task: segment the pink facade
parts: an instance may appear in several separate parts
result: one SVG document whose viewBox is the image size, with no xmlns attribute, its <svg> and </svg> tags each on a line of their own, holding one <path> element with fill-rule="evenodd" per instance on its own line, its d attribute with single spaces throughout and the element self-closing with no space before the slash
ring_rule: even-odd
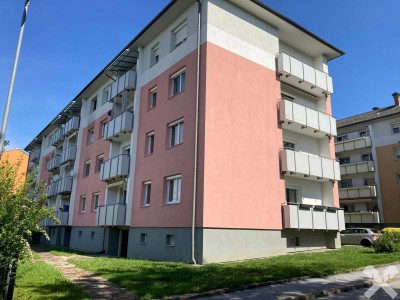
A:
<svg viewBox="0 0 400 300">
<path fill-rule="evenodd" d="M 40 181 L 45 181 L 48 185 L 51 181 L 52 174 L 47 170 L 48 161 L 55 155 L 55 150 L 52 151 L 42 158 L 42 161 L 40 173 Z"/>
</svg>

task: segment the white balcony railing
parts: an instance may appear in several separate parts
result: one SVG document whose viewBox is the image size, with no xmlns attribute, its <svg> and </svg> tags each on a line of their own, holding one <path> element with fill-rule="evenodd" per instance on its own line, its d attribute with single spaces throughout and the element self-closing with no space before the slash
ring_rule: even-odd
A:
<svg viewBox="0 0 400 300">
<path fill-rule="evenodd" d="M 113 141 L 120 141 L 124 139 L 128 135 L 132 132 L 133 126 L 133 113 L 128 111 L 126 111 L 122 113 L 115 117 L 106 124 L 104 137 L 106 140 Z"/>
<path fill-rule="evenodd" d="M 367 223 L 369 224 L 380 223 L 380 221 L 379 212 L 367 211 L 360 211 L 358 212 L 344 212 L 345 222 L 347 224 L 358 224 Z"/>
<path fill-rule="evenodd" d="M 134 71 L 130 70 L 120 77 L 111 85 L 110 90 L 107 101 L 111 101 L 115 97 L 120 94 L 125 90 L 129 90 L 136 89 L 136 71 Z"/>
<path fill-rule="evenodd" d="M 73 177 L 69 176 L 67 176 L 57 181 L 57 194 L 70 194 L 72 190 Z"/>
<path fill-rule="evenodd" d="M 60 224 L 58 224 L 51 219 L 47 217 L 42 221 L 43 226 L 68 226 L 69 212 L 58 211 L 54 211 L 54 214 L 56 218 L 60 221 Z"/>
<path fill-rule="evenodd" d="M 370 186 L 353 187 L 343 188 L 339 188 L 339 198 L 342 199 L 347 199 L 368 198 L 373 198 L 377 197 L 376 186 L 372 185 L 368 185 Z"/>
<path fill-rule="evenodd" d="M 369 136 L 368 136 L 364 137 L 360 137 L 355 139 L 347 140 L 335 143 L 335 149 L 336 153 L 347 151 L 349 151 L 370 147 L 372 146 L 371 139 Z"/>
<path fill-rule="evenodd" d="M 68 120 L 64 127 L 64 136 L 68 136 L 75 132 L 79 130 L 80 119 L 81 118 L 77 116 L 73 116 L 69 121 Z"/>
<path fill-rule="evenodd" d="M 100 174 L 100 180 L 109 182 L 114 181 L 118 181 L 125 178 L 129 175 L 130 160 L 130 156 L 126 154 L 121 154 L 121 155 L 111 158 L 111 159 L 104 162 Z"/>
<path fill-rule="evenodd" d="M 53 157 L 48 161 L 47 170 L 50 172 L 54 171 L 60 167 L 60 155 L 56 155 Z"/>
<path fill-rule="evenodd" d="M 60 128 L 50 136 L 50 141 L 51 145 L 56 147 L 63 143 L 64 139 L 63 130 L 63 128 Z"/>
<path fill-rule="evenodd" d="M 71 145 L 62 151 L 60 160 L 60 164 L 63 164 L 67 162 L 75 160 L 76 157 L 77 147 L 76 145 Z"/>
<path fill-rule="evenodd" d="M 46 189 L 46 193 L 48 197 L 53 197 L 57 195 L 57 182 L 54 182 L 47 185 Z"/>
<path fill-rule="evenodd" d="M 323 112 L 313 109 L 292 101 L 286 100 L 280 100 L 279 105 L 280 120 L 284 125 L 285 129 L 291 130 L 312 136 L 321 138 L 328 136 L 336 136 L 336 119 L 329 115 Z"/>
<path fill-rule="evenodd" d="M 344 164 L 340 165 L 340 171 L 341 175 L 346 175 L 362 173 L 369 172 L 374 172 L 374 162 L 372 161 L 361 161 L 359 162 Z"/>
<path fill-rule="evenodd" d="M 125 204 L 121 203 L 116 203 L 118 204 L 111 204 L 103 206 L 99 206 L 97 209 L 96 214 L 96 226 L 125 226 L 126 214 L 126 208 Z"/>
<path fill-rule="evenodd" d="M 328 74 L 296 58 L 284 52 L 279 52 L 277 56 L 278 64 L 278 72 L 281 77 L 281 81 L 290 84 L 311 94 L 319 96 L 323 94 L 328 94 L 328 95 L 333 93 L 333 88 L 332 77 Z"/>
<path fill-rule="evenodd" d="M 283 222 L 284 228 L 289 229 L 298 229 L 327 230 L 332 230 L 339 231 L 345 229 L 345 225 L 343 209 L 323 206 L 317 206 L 301 204 L 291 203 L 285 203 L 282 205 L 283 213 Z"/>
<path fill-rule="evenodd" d="M 38 162 L 40 158 L 41 150 L 40 148 L 36 148 L 34 149 L 30 152 L 29 159 L 30 162 Z"/>
<path fill-rule="evenodd" d="M 340 179 L 340 172 L 339 163 L 332 159 L 319 156 L 299 151 L 296 151 L 287 149 L 283 149 L 280 153 L 281 161 L 281 169 L 283 173 L 290 176 L 301 177 L 306 179 L 327 181 L 328 180 L 336 181 Z"/>
</svg>

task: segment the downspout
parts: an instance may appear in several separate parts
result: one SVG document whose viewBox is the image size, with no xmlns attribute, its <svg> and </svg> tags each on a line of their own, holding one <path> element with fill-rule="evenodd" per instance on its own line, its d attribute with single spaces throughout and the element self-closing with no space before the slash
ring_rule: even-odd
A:
<svg viewBox="0 0 400 300">
<path fill-rule="evenodd" d="M 196 215 L 197 181 L 198 155 L 198 140 L 199 118 L 199 100 L 200 94 L 199 96 L 200 91 L 199 87 L 200 67 L 200 54 L 201 32 L 201 0 L 197 0 L 198 4 L 198 19 L 197 42 L 197 58 L 196 81 L 196 100 L 195 123 L 195 133 L 194 156 L 194 162 L 193 185 L 192 212 L 192 235 L 191 252 L 192 260 L 193 264 L 197 264 L 195 257 L 195 235 Z"/>
</svg>

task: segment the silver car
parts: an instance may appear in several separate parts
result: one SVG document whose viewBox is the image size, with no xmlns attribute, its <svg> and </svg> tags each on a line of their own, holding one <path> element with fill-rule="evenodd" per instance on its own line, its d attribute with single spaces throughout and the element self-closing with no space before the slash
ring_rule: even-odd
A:
<svg viewBox="0 0 400 300">
<path fill-rule="evenodd" d="M 370 247 L 374 245 L 379 235 L 379 234 L 375 229 L 367 228 L 350 228 L 340 232 L 341 238 L 341 243 L 344 245 L 361 245 L 366 247 Z"/>
</svg>

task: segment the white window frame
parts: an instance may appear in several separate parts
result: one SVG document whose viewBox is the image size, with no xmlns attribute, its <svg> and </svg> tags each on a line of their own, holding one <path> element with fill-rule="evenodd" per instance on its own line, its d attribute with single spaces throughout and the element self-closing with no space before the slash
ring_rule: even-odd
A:
<svg viewBox="0 0 400 300">
<path fill-rule="evenodd" d="M 92 240 L 96 239 L 95 238 L 95 231 L 91 231 L 90 238 Z"/>
<path fill-rule="evenodd" d="M 80 199 L 80 212 L 83 213 L 86 211 L 86 204 L 87 196 L 85 195 L 83 196 L 81 196 Z"/>
<path fill-rule="evenodd" d="M 100 136 L 98 137 L 104 137 L 106 133 L 107 120 L 105 120 L 101 122 L 100 125 Z"/>
<path fill-rule="evenodd" d="M 90 166 L 91 162 L 92 161 L 88 160 L 84 162 L 84 177 L 88 177 L 90 174 Z"/>
<path fill-rule="evenodd" d="M 341 142 L 346 141 L 348 140 L 348 136 L 346 133 L 345 135 L 341 135 L 336 137 L 336 142 Z"/>
<path fill-rule="evenodd" d="M 88 132 L 88 144 L 92 144 L 94 141 L 94 127 L 93 127 L 89 129 Z"/>
<path fill-rule="evenodd" d="M 400 134 L 400 122 L 392 122 L 391 125 L 391 134 L 393 135 Z"/>
<path fill-rule="evenodd" d="M 373 158 L 372 153 L 362 153 L 361 156 L 361 160 L 365 162 L 368 161 L 373 161 Z M 368 156 L 368 160 L 364 160 L 364 156 Z"/>
<path fill-rule="evenodd" d="M 166 204 L 176 204 L 181 202 L 181 195 L 182 175 L 180 174 L 178 175 L 170 176 L 165 178 L 166 184 L 166 193 L 165 198 Z"/>
<path fill-rule="evenodd" d="M 159 59 L 160 52 L 160 43 L 158 42 L 151 48 L 150 53 L 150 67 L 151 67 L 158 63 Z"/>
<path fill-rule="evenodd" d="M 396 173 L 398 185 L 400 188 L 400 173 Z"/>
<path fill-rule="evenodd" d="M 107 86 L 107 87 L 103 89 L 102 100 L 102 105 L 106 103 L 108 99 L 111 92 L 111 85 Z"/>
<path fill-rule="evenodd" d="M 150 155 L 154 153 L 154 146 L 155 132 L 153 131 L 151 132 L 146 134 L 146 155 Z"/>
<path fill-rule="evenodd" d="M 100 193 L 98 192 L 94 193 L 93 192 L 92 201 L 92 209 L 93 211 L 97 211 L 97 209 L 99 205 Z"/>
<path fill-rule="evenodd" d="M 285 187 L 285 199 L 287 203 L 292 203 L 301 204 L 302 202 L 302 197 L 301 188 L 297 186 L 291 186 L 289 185 Z M 295 198 L 296 198 L 294 202 L 292 201 L 287 202 L 288 198 L 288 190 L 290 191 L 294 191 Z M 290 199 L 290 196 L 289 197 Z"/>
<path fill-rule="evenodd" d="M 394 147 L 394 156 L 395 160 L 400 160 L 400 147 L 396 147 L 395 149 Z"/>
<path fill-rule="evenodd" d="M 184 91 L 185 89 L 186 82 L 185 67 L 174 74 L 170 77 L 171 81 L 171 96 L 174 96 Z"/>
<path fill-rule="evenodd" d="M 142 244 L 146 244 L 147 242 L 147 233 L 141 233 L 139 239 L 139 243 Z"/>
<path fill-rule="evenodd" d="M 171 31 L 171 52 L 187 40 L 188 33 L 187 28 L 188 30 L 187 23 L 187 19 L 185 19 L 177 26 Z"/>
<path fill-rule="evenodd" d="M 152 108 L 156 107 L 157 101 L 157 87 L 153 87 L 155 88 L 150 89 L 149 94 L 149 98 L 148 109 L 152 109 Z"/>
<path fill-rule="evenodd" d="M 102 155 L 97 156 L 96 161 L 96 172 L 98 173 L 102 171 L 102 167 L 104 164 L 104 154 L 100 154 Z M 99 162 L 102 161 L 102 163 Z"/>
<path fill-rule="evenodd" d="M 150 206 L 151 200 L 151 181 L 147 181 L 143 183 L 143 190 L 144 188 L 143 197 L 143 205 L 147 207 Z"/>
<path fill-rule="evenodd" d="M 171 234 L 167 234 L 166 237 L 165 246 L 167 246 L 171 247 L 175 245 L 175 235 Z"/>
<path fill-rule="evenodd" d="M 94 113 L 92 112 L 96 111 L 98 104 L 97 106 L 98 102 L 97 104 L 98 100 L 97 102 L 97 96 L 96 96 L 92 98 L 90 102 L 90 113 Z"/>
<path fill-rule="evenodd" d="M 181 119 L 176 121 L 169 124 L 168 125 L 169 129 L 168 130 L 169 137 L 168 135 L 168 147 L 173 147 L 175 146 L 183 143 L 184 125 L 184 119 Z"/>
</svg>

